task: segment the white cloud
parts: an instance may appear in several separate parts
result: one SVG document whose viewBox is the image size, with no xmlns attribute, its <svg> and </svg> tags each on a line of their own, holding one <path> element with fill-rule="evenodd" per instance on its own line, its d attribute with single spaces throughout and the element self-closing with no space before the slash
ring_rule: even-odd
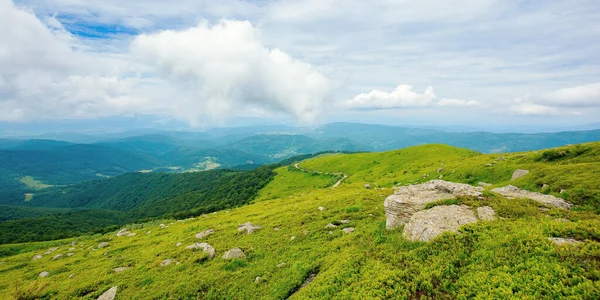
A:
<svg viewBox="0 0 600 300">
<path fill-rule="evenodd" d="M 412 91 L 412 86 L 408 85 L 398 85 L 393 92 L 386 92 L 378 90 L 373 90 L 368 93 L 363 93 L 356 96 L 353 99 L 343 102 L 342 105 L 350 108 L 361 109 L 382 109 L 414 107 L 423 107 L 430 106 L 436 97 L 432 87 L 428 87 L 422 94 Z"/>
<path fill-rule="evenodd" d="M 309 64 L 294 59 L 279 49 L 265 47 L 260 41 L 260 32 L 248 22 L 224 20 L 213 26 L 206 23 L 201 23 L 195 27 L 181 31 L 163 31 L 158 33 L 138 36 L 132 41 L 132 53 L 158 70 L 157 76 L 166 80 L 172 85 L 183 91 L 180 108 L 189 112 L 195 110 L 197 114 L 188 117 L 190 122 L 195 122 L 194 118 L 210 112 L 214 119 L 219 119 L 233 111 L 255 106 L 266 108 L 273 112 L 288 113 L 303 122 L 313 122 L 319 117 L 330 92 L 330 85 L 328 79 Z"/>
<path fill-rule="evenodd" d="M 558 106 L 571 107 L 600 107 L 600 82 L 568 88 L 559 89 L 549 93 L 542 95 L 538 101 Z"/>
<path fill-rule="evenodd" d="M 469 107 L 478 106 L 479 102 L 474 100 L 470 100 L 452 99 L 443 98 L 436 103 L 438 106 L 457 107 Z"/>
<path fill-rule="evenodd" d="M 518 115 L 531 116 L 546 116 L 557 115 L 560 111 L 555 107 L 549 106 L 530 103 L 520 103 L 510 107 L 510 112 Z"/>
</svg>

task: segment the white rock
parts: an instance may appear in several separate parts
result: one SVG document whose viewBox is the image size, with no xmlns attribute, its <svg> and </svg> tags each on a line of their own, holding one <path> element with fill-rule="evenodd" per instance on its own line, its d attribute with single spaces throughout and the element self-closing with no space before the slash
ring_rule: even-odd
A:
<svg viewBox="0 0 600 300">
<path fill-rule="evenodd" d="M 492 192 L 497 193 L 508 198 L 525 198 L 530 199 L 543 204 L 553 206 L 559 208 L 566 209 L 570 209 L 571 204 L 560 198 L 551 195 L 547 195 L 540 193 L 523 190 L 511 185 L 509 185 L 504 187 L 493 189 Z"/>
<path fill-rule="evenodd" d="M 187 246 L 186 249 L 194 251 L 200 250 L 208 255 L 209 259 L 211 259 L 214 257 L 215 253 L 215 248 L 210 245 L 206 243 L 194 243 L 194 244 Z"/>
<path fill-rule="evenodd" d="M 404 228 L 403 236 L 410 241 L 429 241 L 445 232 L 457 232 L 459 228 L 463 225 L 477 222 L 477 218 L 469 207 L 464 205 L 451 205 L 447 206 L 436 206 L 427 210 L 416 212 L 411 218 Z"/>
<path fill-rule="evenodd" d="M 549 237 L 548 240 L 556 244 L 557 245 L 577 245 L 582 243 L 583 242 L 574 239 L 568 238 Z"/>
<path fill-rule="evenodd" d="M 43 254 L 49 255 L 47 254 L 50 254 L 58 249 L 58 247 L 54 247 L 49 249 Z"/>
<path fill-rule="evenodd" d="M 340 220 L 339 222 L 342 224 L 349 224 L 350 222 L 350 220 Z"/>
<path fill-rule="evenodd" d="M 160 265 L 163 267 L 170 265 L 173 262 L 172 259 L 165 259 L 167 260 L 163 260 Z"/>
<path fill-rule="evenodd" d="M 74 255 L 76 253 L 69 252 L 71 253 L 69 253 L 65 254 L 69 257 Z"/>
<path fill-rule="evenodd" d="M 239 248 L 233 248 L 225 253 L 222 258 L 227 259 L 245 259 L 246 257 L 246 256 L 243 251 Z"/>
<path fill-rule="evenodd" d="M 37 260 L 42 258 L 42 255 L 38 254 L 34 256 L 33 255 L 32 260 Z"/>
<path fill-rule="evenodd" d="M 118 273 L 126 271 L 130 269 L 130 267 L 117 267 L 119 268 L 114 268 L 112 271 L 116 273 Z"/>
<path fill-rule="evenodd" d="M 347 227 L 349 228 L 345 228 L 341 230 L 346 234 L 350 234 L 354 232 L 355 230 L 355 228 L 351 227 Z"/>
<path fill-rule="evenodd" d="M 209 229 L 204 231 L 203 231 L 195 235 L 195 238 L 198 239 L 202 239 L 214 233 L 215 231 L 213 229 Z"/>
<path fill-rule="evenodd" d="M 296 237 L 295 236 L 291 236 L 290 238 L 290 242 L 291 241 L 295 240 Z"/>
<path fill-rule="evenodd" d="M 59 254 L 55 255 L 53 258 L 52 256 L 52 260 L 57 260 L 63 257 L 65 255 L 61 254 Z"/>
<path fill-rule="evenodd" d="M 47 277 L 51 274 L 49 272 L 45 271 L 41 272 L 39 275 L 39 277 L 44 277 L 42 278 Z"/>
<path fill-rule="evenodd" d="M 529 170 L 526 170 L 518 169 L 514 171 L 512 175 L 511 180 L 515 180 L 524 176 L 528 174 L 529 172 Z"/>
<path fill-rule="evenodd" d="M 180 247 L 183 243 L 181 242 L 177 242 L 176 245 L 176 247 Z"/>
<path fill-rule="evenodd" d="M 331 229 L 339 227 L 331 223 L 328 224 L 324 227 L 327 229 Z"/>
<path fill-rule="evenodd" d="M 97 300 L 114 300 L 116 296 L 117 290 L 117 286 L 114 286 L 101 295 Z"/>
<path fill-rule="evenodd" d="M 477 214 L 479 218 L 480 219 L 486 221 L 492 221 L 497 219 L 494 209 L 488 206 L 483 206 L 485 207 L 481 207 L 477 208 Z"/>
<path fill-rule="evenodd" d="M 247 222 L 238 226 L 238 232 L 248 231 L 247 232 L 247 234 L 250 234 L 257 230 L 261 229 L 262 227 L 254 225 L 249 222 Z"/>
<path fill-rule="evenodd" d="M 118 238 L 119 237 L 125 236 L 131 233 L 126 229 L 123 229 L 121 230 L 117 233 Z"/>
<path fill-rule="evenodd" d="M 323 211 L 327 209 L 324 207 L 318 207 L 319 212 L 320 211 Z"/>
<path fill-rule="evenodd" d="M 97 248 L 104 248 L 110 245 L 111 244 L 107 242 L 103 242 L 99 244 Z"/>
</svg>

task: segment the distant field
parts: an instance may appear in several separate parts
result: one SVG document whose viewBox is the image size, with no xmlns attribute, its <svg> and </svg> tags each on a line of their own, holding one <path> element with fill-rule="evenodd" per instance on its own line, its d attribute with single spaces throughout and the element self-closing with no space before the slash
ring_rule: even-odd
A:
<svg viewBox="0 0 600 300">
<path fill-rule="evenodd" d="M 51 187 L 54 185 L 45 184 L 43 183 L 39 180 L 34 179 L 32 176 L 26 176 L 21 178 L 20 177 L 19 181 L 24 184 L 31 188 L 38 190 L 39 190 Z"/>
</svg>

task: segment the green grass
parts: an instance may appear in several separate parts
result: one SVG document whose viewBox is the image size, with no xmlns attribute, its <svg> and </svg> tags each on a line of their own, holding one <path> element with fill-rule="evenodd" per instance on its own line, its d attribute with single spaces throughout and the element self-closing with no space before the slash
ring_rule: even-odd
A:
<svg viewBox="0 0 600 300">
<path fill-rule="evenodd" d="M 332 177 L 292 171 L 287 167 L 276 169 L 277 176 L 262 190 L 253 204 L 182 221 L 166 220 L 130 226 L 137 235 L 133 237 L 116 237 L 115 233 L 80 237 L 73 256 L 51 261 L 52 255 L 67 252 L 73 239 L 50 242 L 0 246 L 0 299 L 29 297 L 67 299 L 79 298 L 94 299 L 112 286 L 119 285 L 118 299 L 190 298 L 213 299 L 283 299 L 293 294 L 292 299 L 384 299 L 388 298 L 483 299 L 599 298 L 600 291 L 600 219 L 594 211 L 560 210 L 541 211 L 538 203 L 523 199 L 507 199 L 486 191 L 483 198 L 458 198 L 455 202 L 473 206 L 490 205 L 502 218 L 492 222 L 481 222 L 462 227 L 459 234 L 445 234 L 429 243 L 411 242 L 404 239 L 399 230 L 386 231 L 383 200 L 394 191 L 390 187 L 396 183 L 422 182 L 438 176 L 437 169 L 444 168 L 443 177 L 462 182 L 485 181 L 498 185 L 508 183 L 514 167 L 531 169 L 530 174 L 513 183 L 539 191 L 538 181 L 547 181 L 553 194 L 555 185 L 564 184 L 569 193 L 588 186 L 592 194 L 600 187 L 588 177 L 597 170 L 597 157 L 570 157 L 565 160 L 537 161 L 539 153 L 505 154 L 505 160 L 495 160 L 502 155 L 479 155 L 470 151 L 438 145 L 433 145 L 383 153 L 324 156 L 300 163 L 306 169 L 328 172 L 343 172 L 349 175 L 348 180 L 336 188 L 326 187 Z M 193 235 L 210 227 L 217 232 L 203 240 L 216 248 L 216 257 L 209 261 L 200 253 L 184 250 L 185 246 L 197 242 Z M 554 246 L 546 237 L 571 237 L 585 241 L 580 246 Z M 226 261 L 220 257 L 235 246 L 241 248 L 249 257 L 245 260 Z M 264 228 L 250 235 L 237 233 L 237 225 L 249 221 Z M 31 257 L 53 246 L 61 247 L 51 254 L 32 262 Z M 318 274 L 312 283 L 298 290 L 307 277 L 314 273 Z M 164 259 L 173 259 L 181 263 L 163 267 L 159 266 Z M 111 247 L 93 250 L 102 241 L 110 241 Z M 124 266 L 132 268 L 121 273 L 113 273 L 111 269 Z M 346 236 L 341 230 L 353 226 L 357 231 Z M 328 223 L 341 225 L 333 230 L 323 228 Z M 46 278 L 36 277 L 43 270 L 52 274 Z M 364 189 L 364 183 L 372 183 L 374 189 Z M 159 229 L 160 222 L 169 225 L 166 229 Z M 340 224 L 343 219 L 351 220 L 350 224 Z M 594 150 L 600 144 L 587 144 Z"/>
</svg>

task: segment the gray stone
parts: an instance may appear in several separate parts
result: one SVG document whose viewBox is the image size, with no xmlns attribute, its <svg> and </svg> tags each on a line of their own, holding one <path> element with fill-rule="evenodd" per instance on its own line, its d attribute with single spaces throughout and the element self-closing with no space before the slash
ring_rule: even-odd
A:
<svg viewBox="0 0 600 300">
<path fill-rule="evenodd" d="M 438 168 L 437 171 L 438 174 L 444 171 L 444 168 Z"/>
<path fill-rule="evenodd" d="M 497 219 L 494 209 L 488 206 L 483 206 L 485 207 L 481 207 L 477 208 L 477 214 L 479 218 L 480 219 L 484 221 L 493 221 Z"/>
<path fill-rule="evenodd" d="M 296 237 L 295 236 L 291 236 L 290 238 L 290 242 L 291 241 L 295 240 Z"/>
<path fill-rule="evenodd" d="M 162 229 L 168 228 L 169 227 L 164 224 L 160 224 L 159 227 Z"/>
<path fill-rule="evenodd" d="M 34 260 L 41 259 L 42 257 L 42 255 L 38 254 L 34 256 L 33 255 L 32 260 Z"/>
<path fill-rule="evenodd" d="M 214 233 L 215 231 L 212 229 L 208 229 L 206 230 L 201 232 L 195 235 L 195 238 L 198 239 L 202 239 Z"/>
<path fill-rule="evenodd" d="M 320 211 L 323 211 L 327 209 L 324 207 L 318 207 L 319 212 Z"/>
<path fill-rule="evenodd" d="M 277 267 L 280 268 L 281 268 L 287 265 L 285 262 L 282 262 L 278 264 Z"/>
<path fill-rule="evenodd" d="M 255 283 L 259 283 L 261 281 L 261 277 L 256 277 L 254 281 Z"/>
<path fill-rule="evenodd" d="M 491 167 L 494 165 L 490 163 L 486 163 L 485 166 L 487 167 Z"/>
<path fill-rule="evenodd" d="M 177 242 L 176 245 L 176 247 L 180 247 L 183 243 L 181 242 Z"/>
<path fill-rule="evenodd" d="M 342 224 L 349 224 L 350 222 L 350 220 L 340 220 L 339 222 Z"/>
<path fill-rule="evenodd" d="M 454 199 L 458 196 L 482 196 L 483 187 L 476 187 L 466 184 L 456 183 L 440 180 L 433 180 L 422 184 L 399 187 L 394 194 L 386 198 L 384 205 L 386 216 L 386 229 L 394 229 L 406 224 L 410 219 L 412 215 L 418 211 L 423 210 L 428 203 L 449 199 Z"/>
<path fill-rule="evenodd" d="M 583 242 L 574 239 L 568 238 L 550 237 L 547 239 L 557 245 L 577 245 L 582 243 Z"/>
<path fill-rule="evenodd" d="M 273 230 L 276 231 L 280 231 L 280 228 L 276 227 L 274 227 Z"/>
<path fill-rule="evenodd" d="M 114 286 L 102 294 L 97 300 L 114 300 L 116 296 L 117 290 L 117 286 Z"/>
<path fill-rule="evenodd" d="M 76 253 L 69 252 L 71 253 L 69 253 L 65 254 L 69 257 L 74 255 Z"/>
<path fill-rule="evenodd" d="M 163 267 L 170 265 L 173 262 L 172 259 L 165 259 L 167 260 L 163 260 L 160 265 Z"/>
<path fill-rule="evenodd" d="M 254 225 L 249 222 L 247 222 L 238 226 L 238 232 L 248 231 L 247 232 L 247 234 L 250 234 L 257 230 L 261 229 L 263 227 Z"/>
<path fill-rule="evenodd" d="M 130 267 L 118 267 L 111 270 L 114 271 L 112 272 L 118 273 L 126 271 L 130 269 Z"/>
<path fill-rule="evenodd" d="M 77 242 L 75 241 L 74 240 L 71 244 L 72 247 L 76 246 Z"/>
<path fill-rule="evenodd" d="M 355 230 L 355 228 L 353 227 L 347 227 L 349 228 L 345 228 L 341 230 L 346 234 L 350 234 L 354 232 Z"/>
<path fill-rule="evenodd" d="M 186 249 L 194 251 L 200 250 L 208 255 L 209 259 L 210 259 L 214 258 L 215 252 L 215 248 L 210 245 L 206 243 L 194 243 L 194 244 L 187 246 Z"/>
<path fill-rule="evenodd" d="M 371 185 L 369 184 L 365 184 L 364 188 L 365 187 L 367 189 L 371 189 Z"/>
<path fill-rule="evenodd" d="M 549 188 L 549 185 L 547 184 L 543 184 L 541 188 L 541 189 L 545 189 Z"/>
<path fill-rule="evenodd" d="M 560 198 L 551 195 L 547 195 L 540 193 L 523 190 L 511 185 L 509 185 L 504 187 L 493 189 L 492 192 L 497 193 L 508 198 L 525 198 L 533 200 L 542 204 L 564 209 L 570 209 L 571 204 Z"/>
<path fill-rule="evenodd" d="M 477 218 L 469 207 L 464 205 L 451 205 L 447 206 L 436 206 L 427 210 L 416 212 L 411 218 L 404 228 L 403 236 L 410 241 L 429 241 L 445 232 L 457 232 L 459 228 L 463 225 L 477 222 Z"/>
<path fill-rule="evenodd" d="M 108 242 L 103 242 L 99 244 L 97 248 L 104 248 L 110 245 L 110 243 Z"/>
<path fill-rule="evenodd" d="M 119 237 L 125 236 L 131 233 L 126 229 L 123 229 L 121 230 L 117 233 L 118 238 Z"/>
<path fill-rule="evenodd" d="M 339 227 L 331 223 L 328 224 L 324 227 L 327 229 L 331 229 Z"/>
<path fill-rule="evenodd" d="M 151 234 L 151 231 L 148 231 L 144 234 L 148 235 Z"/>
<path fill-rule="evenodd" d="M 224 254 L 222 258 L 225 259 L 245 259 L 246 257 L 246 256 L 243 251 L 239 248 L 236 247 L 228 251 Z"/>
<path fill-rule="evenodd" d="M 50 254 L 58 249 L 58 247 L 54 247 L 49 249 L 43 254 L 49 255 L 47 254 Z"/>
<path fill-rule="evenodd" d="M 129 237 L 133 237 L 137 235 L 137 233 L 130 233 L 126 235 Z"/>
<path fill-rule="evenodd" d="M 43 277 L 44 278 L 49 276 L 50 274 L 49 272 L 45 271 L 41 272 L 39 275 L 39 277 Z"/>
<path fill-rule="evenodd" d="M 53 258 L 52 256 L 52 260 L 57 260 L 63 257 L 65 255 L 61 254 L 59 254 L 55 255 Z"/>
<path fill-rule="evenodd" d="M 515 180 L 524 176 L 528 174 L 530 172 L 527 170 L 518 169 L 514 171 L 512 175 L 511 180 Z"/>
</svg>

